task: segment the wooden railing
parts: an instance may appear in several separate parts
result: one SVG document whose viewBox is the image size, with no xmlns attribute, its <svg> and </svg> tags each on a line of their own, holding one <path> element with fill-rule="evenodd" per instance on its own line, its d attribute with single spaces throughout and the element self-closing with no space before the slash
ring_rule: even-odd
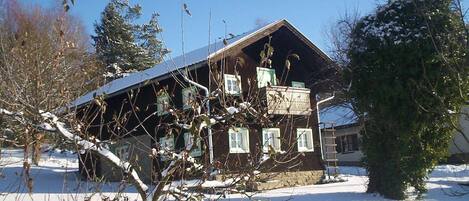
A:
<svg viewBox="0 0 469 201">
<path fill-rule="evenodd" d="M 268 114 L 276 114 L 283 115 L 287 114 L 296 115 L 310 115 L 311 113 L 310 94 L 310 90 L 306 88 L 302 88 L 283 86 L 269 86 L 261 89 L 265 95 L 267 104 Z"/>
</svg>

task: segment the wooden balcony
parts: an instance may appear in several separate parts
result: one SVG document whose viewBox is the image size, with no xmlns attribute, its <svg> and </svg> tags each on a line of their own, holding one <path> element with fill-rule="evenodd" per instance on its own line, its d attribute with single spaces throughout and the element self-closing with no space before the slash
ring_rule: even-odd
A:
<svg viewBox="0 0 469 201">
<path fill-rule="evenodd" d="M 310 115 L 312 110 L 311 111 L 310 96 L 310 90 L 306 88 L 291 87 L 285 86 L 270 86 L 260 89 L 264 95 L 265 93 L 268 112 L 268 114 L 272 114 L 285 115 L 289 114 L 292 115 Z"/>
</svg>

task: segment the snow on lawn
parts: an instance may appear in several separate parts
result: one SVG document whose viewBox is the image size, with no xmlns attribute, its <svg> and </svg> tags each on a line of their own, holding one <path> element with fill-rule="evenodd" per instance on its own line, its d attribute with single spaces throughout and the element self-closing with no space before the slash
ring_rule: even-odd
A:
<svg viewBox="0 0 469 201">
<path fill-rule="evenodd" d="M 104 197 L 110 197 L 111 199 L 115 196 L 115 192 L 122 187 L 118 182 L 99 184 L 80 180 L 78 174 L 78 160 L 75 154 L 67 152 L 62 153 L 54 152 L 44 153 L 39 166 L 32 166 L 33 190 L 34 194 L 28 194 L 27 189 L 21 179 L 22 165 L 22 150 L 2 150 L 2 154 L 0 160 L 0 200 L 83 200 L 90 197 L 94 200 L 99 200 Z M 346 182 L 285 188 L 260 192 L 253 195 L 253 200 L 293 200 L 297 201 L 350 200 L 385 200 L 381 196 L 365 193 L 367 181 L 366 172 L 363 168 L 355 167 L 340 167 L 341 177 L 347 180 Z M 449 196 L 461 192 L 469 192 L 469 187 L 458 186 L 458 182 L 469 182 L 469 166 L 465 165 L 456 166 L 454 165 L 440 165 L 431 173 L 427 183 L 428 193 L 422 198 L 425 200 L 469 200 L 469 195 L 461 196 Z M 123 195 L 128 197 L 131 200 L 136 200 L 138 196 L 134 188 L 127 187 Z M 246 196 L 239 194 L 226 195 L 226 200 L 249 200 Z M 210 198 L 219 198 L 219 195 L 206 195 Z"/>
</svg>

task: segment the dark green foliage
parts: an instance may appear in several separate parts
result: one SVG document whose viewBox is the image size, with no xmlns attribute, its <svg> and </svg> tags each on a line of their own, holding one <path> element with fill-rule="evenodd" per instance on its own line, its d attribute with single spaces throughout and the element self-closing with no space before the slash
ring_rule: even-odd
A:
<svg viewBox="0 0 469 201">
<path fill-rule="evenodd" d="M 163 43 L 156 36 L 163 30 L 159 27 L 157 19 L 158 15 L 154 14 L 151 19 L 147 24 L 138 25 L 131 23 L 141 17 L 141 8 L 139 5 L 131 6 L 125 0 L 112 0 L 105 8 L 102 14 L 100 23 L 95 25 L 96 36 L 93 36 L 94 41 L 98 58 L 106 68 L 106 72 L 105 77 L 113 79 L 124 76 L 129 73 L 146 69 L 154 66 L 162 61 L 164 55 L 170 51 L 163 47 Z"/>
<path fill-rule="evenodd" d="M 366 121 L 363 133 L 363 148 L 366 166 L 369 174 L 368 192 L 377 192 L 389 198 L 398 199 L 405 199 L 405 191 L 410 186 L 414 187 L 419 194 L 425 192 L 425 180 L 429 171 L 436 165 L 437 161 L 446 156 L 449 142 L 452 136 L 458 112 L 466 99 L 469 83 L 468 77 L 466 37 L 464 30 L 464 24 L 451 8 L 451 0 L 417 0 L 413 1 L 391 1 L 386 5 L 379 7 L 376 13 L 362 18 L 352 32 L 349 53 L 351 73 L 345 75 L 352 82 L 350 93 L 353 105 L 361 116 Z"/>
</svg>

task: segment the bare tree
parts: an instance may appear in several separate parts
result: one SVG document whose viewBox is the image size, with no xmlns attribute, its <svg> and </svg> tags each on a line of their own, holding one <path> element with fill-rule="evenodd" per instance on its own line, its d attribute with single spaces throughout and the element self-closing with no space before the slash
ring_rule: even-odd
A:
<svg viewBox="0 0 469 201">
<path fill-rule="evenodd" d="M 0 22 L 0 107 L 21 113 L 35 124 L 41 122 L 40 111 L 44 110 L 51 111 L 65 105 L 75 97 L 96 84 L 97 80 L 92 80 L 96 72 L 92 57 L 88 52 L 88 42 L 84 34 L 82 24 L 60 9 L 46 9 L 36 6 L 27 6 L 12 0 L 0 2 L 1 15 Z M 15 138 L 24 149 L 24 164 L 26 171 L 29 166 L 30 157 L 34 164 L 38 164 L 40 145 L 44 142 L 45 137 L 42 131 L 30 126 L 13 126 L 8 126 L 16 133 Z"/>
<path fill-rule="evenodd" d="M 42 9 L 24 10 L 12 1 L 8 1 L 5 7 L 8 11 L 2 22 L 1 44 L 0 89 L 0 118 L 7 122 L 7 126 L 24 133 L 17 142 L 25 148 L 24 168 L 26 173 L 25 181 L 31 189 L 30 179 L 27 173 L 30 167 L 29 162 L 30 144 L 39 142 L 38 136 L 47 134 L 64 140 L 66 144 L 80 152 L 89 151 L 109 162 L 111 166 L 124 173 L 123 183 L 132 182 L 143 200 L 161 200 L 171 196 L 179 199 L 200 200 L 203 192 L 192 189 L 203 188 L 207 180 L 217 176 L 224 169 L 223 193 L 231 191 L 245 193 L 245 189 L 257 181 L 267 179 L 275 174 L 261 175 L 282 166 L 291 171 L 302 164 L 303 153 L 294 150 L 297 145 L 296 136 L 282 136 L 277 143 L 282 144 L 282 151 L 275 147 L 258 145 L 246 159 L 234 158 L 237 163 L 247 163 L 244 169 L 236 171 L 225 168 L 230 167 L 222 161 L 206 162 L 207 156 L 200 159 L 194 159 L 190 153 L 199 147 L 209 147 L 207 128 L 215 128 L 213 135 L 226 134 L 226 131 L 241 125 L 248 127 L 262 126 L 267 127 L 281 124 L 287 128 L 292 127 L 298 119 L 286 114 L 273 117 L 265 106 L 266 98 L 254 84 L 250 84 L 244 93 L 237 97 L 231 96 L 225 91 L 222 76 L 227 68 L 232 69 L 237 76 L 244 66 L 243 58 L 236 58 L 234 62 L 226 57 L 208 64 L 213 71 L 210 75 L 216 90 L 207 93 L 198 90 L 190 96 L 190 112 L 181 108 L 172 107 L 170 98 L 164 108 L 169 117 L 158 122 L 151 122 L 158 113 L 154 111 L 143 113 L 146 109 L 137 104 L 137 98 L 143 96 L 138 89 L 131 90 L 119 108 L 108 107 L 105 96 L 95 96 L 90 105 L 79 110 L 70 110 L 68 103 L 95 83 L 93 79 L 94 71 L 92 63 L 88 63 L 86 51 L 78 39 L 73 37 L 78 26 L 70 21 L 68 14 L 54 10 L 49 12 L 50 16 L 45 14 Z M 111 151 L 109 146 L 131 136 L 136 129 L 143 131 L 156 144 L 146 148 L 146 142 L 136 142 L 146 150 L 145 154 L 156 160 L 166 159 L 157 173 L 158 180 L 151 186 L 145 184 L 137 170 L 141 168 L 138 163 Z M 166 146 L 157 139 L 149 123 L 158 125 L 159 129 L 168 136 L 182 136 L 187 130 L 194 143 L 185 144 L 181 150 L 175 150 Z M 198 82 L 197 77 L 193 72 L 181 72 L 171 75 L 178 85 L 161 88 L 158 83 L 148 84 L 155 89 L 152 95 L 171 94 L 175 87 L 186 87 Z M 294 63 L 300 59 L 298 55 L 288 50 L 283 73 L 277 83 L 285 83 L 290 70 L 296 67 Z M 273 48 L 268 42 L 262 51 L 259 66 L 270 67 Z M 275 105 L 288 100 L 281 91 L 267 97 L 270 104 Z M 191 178 L 190 175 L 197 175 L 198 180 L 195 185 L 172 182 L 179 178 Z M 318 91 L 330 80 L 317 80 L 312 84 Z M 308 127 L 315 127 L 308 116 L 303 120 Z M 111 135 L 106 139 L 100 139 L 105 129 Z M 219 107 L 210 109 L 205 105 L 209 101 Z M 137 121 L 137 125 L 129 128 L 130 119 Z M 44 19 L 45 24 L 33 23 L 35 19 Z M 111 121 L 105 121 L 103 116 L 111 114 Z M 20 13 L 21 18 L 11 13 L 15 10 Z M 322 72 L 328 72 L 335 66 L 330 66 Z M 110 109 L 116 109 L 117 113 L 109 113 Z M 201 144 L 195 143 L 201 138 Z M 256 83 L 254 79 L 248 83 Z M 16 27 L 25 27 L 17 30 Z"/>
</svg>

